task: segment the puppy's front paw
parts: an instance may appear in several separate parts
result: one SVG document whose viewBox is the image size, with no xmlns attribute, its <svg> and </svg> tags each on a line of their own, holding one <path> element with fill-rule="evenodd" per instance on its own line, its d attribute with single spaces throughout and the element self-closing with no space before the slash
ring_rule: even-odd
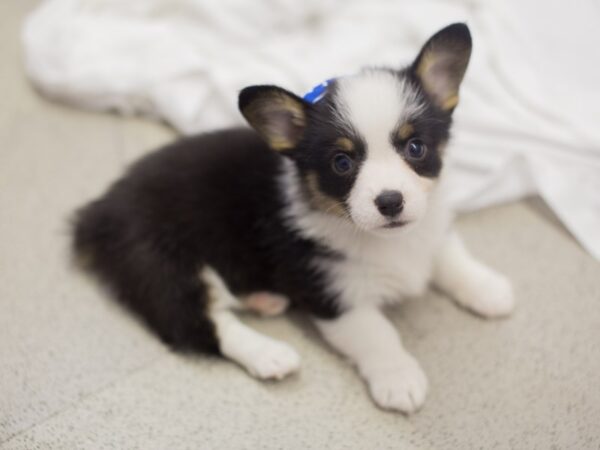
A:
<svg viewBox="0 0 600 450">
<path fill-rule="evenodd" d="M 400 363 L 390 367 L 373 370 L 366 376 L 372 398 L 378 406 L 384 409 L 398 411 L 409 414 L 419 409 L 422 405 L 425 399 L 428 384 L 426 376 L 422 369 L 414 358 L 408 357 Z"/>
<path fill-rule="evenodd" d="M 486 267 L 482 266 L 479 271 L 463 283 L 456 296 L 458 303 L 479 315 L 486 318 L 495 318 L 507 316 L 511 314 L 515 307 L 515 300 L 514 295 L 510 281 L 504 276 Z"/>
</svg>

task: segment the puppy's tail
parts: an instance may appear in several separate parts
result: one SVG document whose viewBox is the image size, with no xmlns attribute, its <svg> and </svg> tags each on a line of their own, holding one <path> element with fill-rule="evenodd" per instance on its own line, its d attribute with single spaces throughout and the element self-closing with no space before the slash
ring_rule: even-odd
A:
<svg viewBox="0 0 600 450">
<path fill-rule="evenodd" d="M 219 353 L 215 328 L 206 311 L 208 304 L 206 288 L 195 271 L 177 265 L 172 260 L 161 255 L 151 240 L 124 219 L 125 216 L 102 198 L 78 211 L 73 224 L 73 249 L 75 255 L 84 268 L 98 276 L 114 293 L 117 299 L 140 318 L 168 344 L 176 350 Z"/>
</svg>

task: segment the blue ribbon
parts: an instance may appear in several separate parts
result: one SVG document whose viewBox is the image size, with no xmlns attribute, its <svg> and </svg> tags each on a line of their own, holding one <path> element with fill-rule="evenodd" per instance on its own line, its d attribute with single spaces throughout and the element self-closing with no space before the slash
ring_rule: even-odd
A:
<svg viewBox="0 0 600 450">
<path fill-rule="evenodd" d="M 314 104 L 321 100 L 326 93 L 327 87 L 331 82 L 335 80 L 335 78 L 331 78 L 314 87 L 310 92 L 306 93 L 303 97 L 304 100 L 312 104 Z"/>
</svg>

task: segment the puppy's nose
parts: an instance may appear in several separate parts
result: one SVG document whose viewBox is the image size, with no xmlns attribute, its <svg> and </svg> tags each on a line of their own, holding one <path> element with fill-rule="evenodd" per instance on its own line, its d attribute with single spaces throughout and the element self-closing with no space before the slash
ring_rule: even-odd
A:
<svg viewBox="0 0 600 450">
<path fill-rule="evenodd" d="M 381 193 L 376 197 L 374 201 L 379 211 L 383 216 L 387 217 L 392 218 L 398 215 L 402 210 L 404 201 L 401 193 L 397 191 L 386 190 Z"/>
</svg>

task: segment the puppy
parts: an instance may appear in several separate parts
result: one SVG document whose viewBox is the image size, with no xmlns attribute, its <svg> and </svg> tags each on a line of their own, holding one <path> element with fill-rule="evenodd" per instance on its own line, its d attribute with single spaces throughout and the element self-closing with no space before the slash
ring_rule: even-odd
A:
<svg viewBox="0 0 600 450">
<path fill-rule="evenodd" d="M 431 280 L 463 307 L 488 318 L 510 314 L 514 302 L 509 281 L 471 257 L 452 228 L 452 217 L 444 199 L 443 160 L 459 88 L 471 54 L 471 37 L 466 24 L 452 24 L 431 37 L 412 64 L 402 69 L 368 68 L 355 75 L 331 80 L 303 99 L 277 86 L 255 86 L 244 89 L 238 98 L 241 112 L 252 128 L 229 129 L 185 139 L 145 157 L 136 164 L 101 197 L 78 212 L 74 228 L 74 247 L 95 273 L 110 286 L 118 298 L 174 349 L 218 353 L 238 364 L 260 379 L 280 379 L 300 368 L 300 357 L 289 345 L 256 332 L 239 321 L 231 310 L 248 308 L 268 315 L 280 313 L 290 304 L 307 312 L 326 341 L 355 365 L 379 407 L 410 413 L 423 405 L 428 380 L 416 360 L 405 350 L 398 334 L 379 309 L 383 305 L 422 294 Z"/>
</svg>

